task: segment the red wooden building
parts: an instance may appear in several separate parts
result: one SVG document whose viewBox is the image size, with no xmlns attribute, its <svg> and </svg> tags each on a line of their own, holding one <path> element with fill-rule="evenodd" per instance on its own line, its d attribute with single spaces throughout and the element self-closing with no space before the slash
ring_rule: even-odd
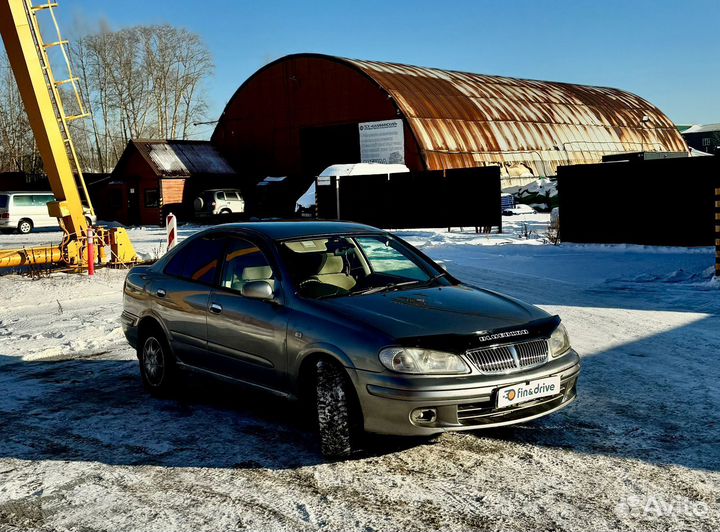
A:
<svg viewBox="0 0 720 532">
<path fill-rule="evenodd" d="M 237 186 L 237 177 L 234 170 L 216 148 L 206 141 L 156 140 L 132 140 L 128 144 L 108 181 L 90 188 L 98 219 L 119 222 L 126 225 L 153 225 L 162 224 L 166 213 L 173 212 L 182 220 L 191 218 L 193 199 L 204 189 L 225 186 Z"/>
</svg>

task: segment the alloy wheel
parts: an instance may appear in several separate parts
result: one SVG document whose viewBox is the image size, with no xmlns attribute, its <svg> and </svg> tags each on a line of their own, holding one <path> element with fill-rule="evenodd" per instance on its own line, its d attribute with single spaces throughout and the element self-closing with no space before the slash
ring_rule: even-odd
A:
<svg viewBox="0 0 720 532">
<path fill-rule="evenodd" d="M 145 342 L 143 349 L 143 367 L 148 383 L 152 386 L 158 386 L 163 382 L 165 366 L 164 361 L 164 356 L 161 344 L 155 337 L 149 337 Z"/>
</svg>

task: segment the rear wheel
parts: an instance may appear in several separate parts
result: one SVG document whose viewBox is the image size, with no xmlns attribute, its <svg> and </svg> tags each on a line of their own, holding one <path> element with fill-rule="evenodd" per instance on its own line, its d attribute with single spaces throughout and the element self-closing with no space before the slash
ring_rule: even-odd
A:
<svg viewBox="0 0 720 532">
<path fill-rule="evenodd" d="M 32 232 L 34 226 L 32 221 L 29 219 L 21 219 L 18 224 L 18 232 L 22 234 L 28 234 Z"/>
<path fill-rule="evenodd" d="M 232 212 L 230 209 L 226 208 L 225 208 L 220 211 L 221 216 L 222 215 L 224 215 L 231 214 Z"/>
<path fill-rule="evenodd" d="M 322 454 L 328 457 L 335 458 L 349 455 L 354 449 L 354 444 L 359 432 L 360 422 L 360 414 L 355 401 L 354 389 L 344 369 L 335 363 L 325 360 L 319 360 L 316 365 L 316 400 L 318 427 Z"/>
<path fill-rule="evenodd" d="M 177 382 L 177 370 L 174 357 L 170 351 L 166 338 L 157 328 L 152 328 L 142 335 L 138 344 L 138 355 L 142 380 L 145 387 L 152 395 L 159 397 L 166 397 L 172 394 L 175 390 Z"/>
</svg>

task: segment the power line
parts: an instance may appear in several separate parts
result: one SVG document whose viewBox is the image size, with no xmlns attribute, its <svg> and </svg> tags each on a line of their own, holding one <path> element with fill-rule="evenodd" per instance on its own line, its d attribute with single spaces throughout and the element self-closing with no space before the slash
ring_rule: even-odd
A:
<svg viewBox="0 0 720 532">
<path fill-rule="evenodd" d="M 112 139 L 119 140 L 125 142 L 131 141 L 133 137 L 129 138 L 129 139 L 123 136 L 120 136 L 105 132 L 98 131 L 97 133 L 102 137 L 108 137 Z M 91 135 L 95 135 L 96 133 L 95 131 L 86 128 L 72 122 L 69 127 L 82 131 L 87 134 Z M 209 132 L 214 130 L 214 128 L 208 128 L 203 130 L 186 133 L 185 137 L 204 135 Z M 181 138 L 176 140 L 182 140 Z"/>
</svg>

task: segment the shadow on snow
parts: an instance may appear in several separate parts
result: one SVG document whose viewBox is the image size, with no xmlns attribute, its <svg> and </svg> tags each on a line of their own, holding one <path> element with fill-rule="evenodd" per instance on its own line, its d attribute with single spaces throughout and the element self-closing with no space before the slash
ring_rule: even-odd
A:
<svg viewBox="0 0 720 532">
<path fill-rule="evenodd" d="M 154 399 L 143 389 L 136 360 L 106 360 L 90 357 L 81 360 L 21 361 L 14 357 L 0 355 L 0 386 L 4 391 L 4 398 L 0 400 L 0 457 L 27 460 L 63 460 L 94 461 L 116 465 L 154 465 L 179 467 L 287 469 L 327 462 L 320 454 L 316 433 L 299 404 L 195 376 L 186 376 L 184 390 L 177 399 Z M 367 439 L 363 456 L 401 450 L 427 440 L 380 437 Z"/>
</svg>

